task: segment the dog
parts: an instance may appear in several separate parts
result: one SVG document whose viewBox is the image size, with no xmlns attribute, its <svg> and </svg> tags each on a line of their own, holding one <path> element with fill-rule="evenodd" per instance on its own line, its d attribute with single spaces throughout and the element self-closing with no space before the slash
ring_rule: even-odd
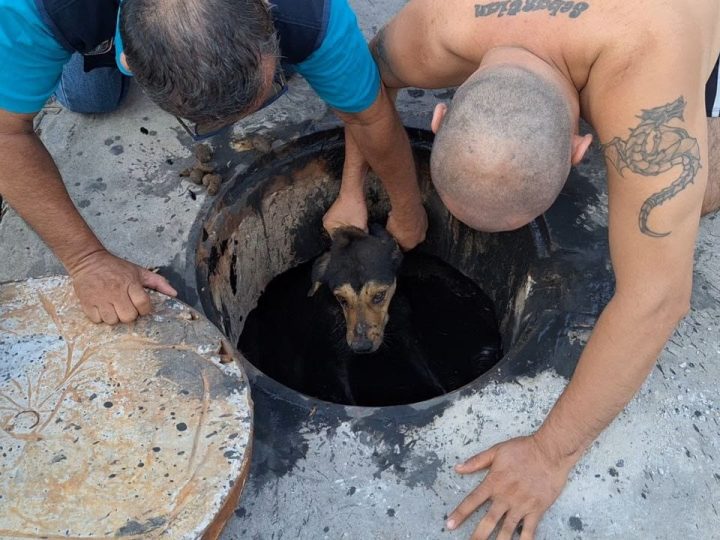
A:
<svg viewBox="0 0 720 540">
<path fill-rule="evenodd" d="M 389 318 L 389 308 L 397 286 L 397 276 L 403 257 L 402 253 L 397 243 L 384 227 L 371 225 L 368 233 L 355 227 L 340 228 L 332 232 L 332 244 L 330 250 L 316 260 L 313 266 L 311 277 L 313 284 L 307 296 L 313 296 L 323 284 L 328 287 L 341 307 L 345 320 L 347 345 L 356 354 L 374 353 L 382 345 L 386 326 Z"/>
<path fill-rule="evenodd" d="M 263 373 L 304 394 L 327 401 L 349 405 L 380 406 L 411 403 L 432 398 L 459 387 L 488 370 L 501 355 L 501 342 L 491 302 L 480 299 L 483 294 L 458 272 L 436 258 L 417 252 L 402 254 L 396 242 L 383 227 L 373 225 L 368 232 L 353 228 L 344 228 L 333 232 L 331 248 L 312 262 L 304 263 L 276 277 L 259 300 L 258 307 L 248 316 L 238 347 Z"/>
</svg>

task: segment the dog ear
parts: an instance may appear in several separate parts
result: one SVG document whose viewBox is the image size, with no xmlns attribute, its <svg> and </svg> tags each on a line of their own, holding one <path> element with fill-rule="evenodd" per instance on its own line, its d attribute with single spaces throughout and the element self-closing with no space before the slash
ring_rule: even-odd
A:
<svg viewBox="0 0 720 540">
<path fill-rule="evenodd" d="M 330 259 L 330 252 L 326 252 L 315 260 L 313 264 L 311 275 L 312 286 L 308 292 L 308 297 L 313 296 L 323 283 L 324 278 Z"/>
<path fill-rule="evenodd" d="M 369 229 L 371 235 L 381 240 L 382 243 L 388 246 L 391 246 L 391 258 L 390 258 L 393 269 L 396 272 L 399 268 L 403 258 L 402 252 L 397 242 L 387 230 L 386 228 L 378 224 L 375 223 L 371 224 Z"/>
<path fill-rule="evenodd" d="M 352 241 L 366 237 L 367 233 L 361 229 L 353 226 L 347 226 L 345 227 L 340 227 L 332 231 L 331 236 L 332 244 L 334 248 L 343 248 L 350 244 Z"/>
<path fill-rule="evenodd" d="M 395 241 L 389 233 L 386 228 L 381 225 L 376 223 L 369 224 L 369 231 L 370 235 L 380 239 L 384 241 L 389 240 Z"/>
<path fill-rule="evenodd" d="M 403 258 L 403 254 L 397 242 L 393 238 L 393 250 L 391 256 L 391 261 L 394 272 L 397 272 L 402 262 Z"/>
</svg>

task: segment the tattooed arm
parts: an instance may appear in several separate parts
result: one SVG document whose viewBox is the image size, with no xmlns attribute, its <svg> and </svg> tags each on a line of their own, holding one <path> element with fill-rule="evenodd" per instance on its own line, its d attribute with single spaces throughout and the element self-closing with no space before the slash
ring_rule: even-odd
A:
<svg viewBox="0 0 720 540">
<path fill-rule="evenodd" d="M 682 69 L 671 71 L 650 65 L 645 73 L 660 74 L 665 80 L 632 80 L 625 74 L 622 84 L 610 84 L 589 98 L 592 121 L 604 145 L 608 165 L 610 250 L 616 278 L 616 293 L 601 315 L 568 386 L 536 434 L 503 442 L 477 455 L 456 469 L 462 475 L 489 468 L 489 474 L 449 517 L 448 527 L 454 528 L 482 503 L 491 501 L 490 508 L 480 522 L 473 538 L 485 540 L 505 514 L 498 540 L 509 540 L 518 522 L 523 521 L 522 540 L 530 540 L 544 512 L 560 494 L 571 470 L 589 445 L 631 400 L 646 378 L 670 334 L 688 309 L 691 289 L 694 247 L 707 175 L 707 140 L 701 81 L 683 85 Z"/>
<path fill-rule="evenodd" d="M 591 112 L 605 152 L 609 185 L 609 228 L 611 255 L 616 279 L 616 293 L 603 312 L 584 351 L 572 380 L 538 433 L 538 437 L 559 458 L 577 459 L 582 452 L 633 397 L 647 376 L 670 335 L 689 308 L 692 282 L 693 256 L 701 207 L 707 179 L 707 147 L 706 120 L 699 91 L 704 86 L 699 82 L 691 85 L 672 85 L 655 82 L 645 85 L 627 84 L 600 94 L 591 101 Z"/>
</svg>

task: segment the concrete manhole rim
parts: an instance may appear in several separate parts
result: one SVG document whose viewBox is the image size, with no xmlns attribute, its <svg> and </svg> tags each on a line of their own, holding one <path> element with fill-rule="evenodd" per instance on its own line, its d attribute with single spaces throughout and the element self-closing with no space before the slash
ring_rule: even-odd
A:
<svg viewBox="0 0 720 540">
<path fill-rule="evenodd" d="M 409 411 L 429 409 L 450 402 L 460 395 L 483 388 L 493 382 L 504 382 L 522 376 L 512 367 L 524 361 L 532 375 L 549 369 L 569 377 L 577 358 L 571 359 L 572 367 L 567 367 L 568 359 L 557 361 L 551 359 L 536 359 L 530 341 L 536 345 L 543 340 L 542 332 L 536 328 L 524 328 L 523 333 L 516 335 L 515 343 L 492 369 L 466 384 L 443 395 L 426 400 L 407 404 L 369 407 L 338 404 L 313 397 L 293 389 L 267 375 L 252 364 L 239 352 L 247 374 L 256 388 L 310 411 L 325 409 L 331 414 L 342 414 L 354 417 L 363 417 L 375 411 Z M 281 170 L 297 161 L 308 160 L 321 151 L 342 146 L 344 139 L 342 129 L 336 128 L 306 135 L 289 142 L 270 153 L 260 156 L 224 185 L 216 199 L 206 206 L 193 226 L 188 252 L 189 269 L 188 274 L 194 277 L 202 308 L 211 321 L 216 310 L 205 291 L 209 286 L 206 276 L 201 272 L 199 262 L 199 248 L 209 238 L 205 226 L 213 212 L 250 196 L 268 180 L 266 173 L 268 166 Z M 581 273 L 589 262 L 577 257 L 573 247 L 565 248 L 562 243 L 546 239 L 548 226 L 542 215 L 531 226 L 535 248 L 541 264 L 530 264 L 531 271 L 541 273 L 548 263 L 562 263 L 563 268 Z M 569 305 L 568 299 L 583 289 L 579 282 L 572 292 L 558 285 L 565 276 L 540 276 L 539 282 L 545 281 L 544 299 L 547 306 Z M 536 314 L 534 318 L 577 319 L 585 321 L 597 317 L 599 310 L 589 315 L 581 309 L 577 312 L 549 307 Z M 407 128 L 413 148 L 429 152 L 432 146 L 433 134 L 425 130 Z M 550 336 L 546 336 L 544 345 L 551 347 Z M 225 198 L 229 192 L 234 192 L 229 200 Z M 533 289 L 528 298 L 537 293 Z M 546 215 L 553 213 L 552 207 Z"/>
</svg>

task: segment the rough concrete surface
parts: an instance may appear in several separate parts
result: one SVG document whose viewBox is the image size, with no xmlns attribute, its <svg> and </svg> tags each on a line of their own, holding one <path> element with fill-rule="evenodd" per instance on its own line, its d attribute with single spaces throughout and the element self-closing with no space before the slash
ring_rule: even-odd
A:
<svg viewBox="0 0 720 540">
<path fill-rule="evenodd" d="M 461 478 L 450 470 L 455 462 L 510 436 L 526 434 L 539 425 L 567 380 L 552 371 L 513 382 L 490 385 L 475 393 L 459 395 L 441 414 L 426 416 L 422 422 L 396 430 L 378 430 L 360 414 L 320 420 L 311 411 L 293 410 L 293 433 L 265 434 L 262 439 L 280 445 L 289 459 L 278 462 L 253 462 L 248 484 L 223 539 L 309 538 L 468 538 L 471 524 L 452 534 L 443 530 L 445 516 L 476 483 L 477 478 Z M 572 473 L 566 490 L 541 522 L 538 539 L 638 539 L 717 538 L 720 521 L 720 331 L 720 217 L 703 219 L 697 250 L 692 310 L 671 338 L 641 392 L 590 449 Z M 50 106 L 39 122 L 43 139 L 59 165 L 74 202 L 111 251 L 144 265 L 162 267 L 166 276 L 177 279 L 185 270 L 190 228 L 204 204 L 206 195 L 176 174 L 192 163 L 191 141 L 173 118 L 158 110 L 134 88 L 119 112 L 101 116 L 81 116 Z M 226 170 L 242 171 L 266 146 L 249 143 L 247 136 L 261 136 L 271 146 L 336 122 L 302 80 L 292 80 L 290 92 L 268 110 L 235 126 L 232 143 L 216 149 Z M 0 221 L 0 282 L 61 272 L 56 260 L 10 209 Z M 433 104 L 452 95 L 447 91 L 403 91 L 398 106 L 407 125 L 426 128 Z M 360 22 L 368 37 L 404 3 L 400 0 L 353 0 Z M 263 432 L 262 416 L 286 414 L 285 406 L 259 394 L 256 398 L 257 430 Z M 606 210 L 603 205 L 589 207 L 583 218 L 587 227 L 606 226 Z M 581 168 L 580 173 L 602 182 L 602 166 L 596 161 Z M 190 303 L 197 302 L 191 289 L 181 292 Z"/>
</svg>

